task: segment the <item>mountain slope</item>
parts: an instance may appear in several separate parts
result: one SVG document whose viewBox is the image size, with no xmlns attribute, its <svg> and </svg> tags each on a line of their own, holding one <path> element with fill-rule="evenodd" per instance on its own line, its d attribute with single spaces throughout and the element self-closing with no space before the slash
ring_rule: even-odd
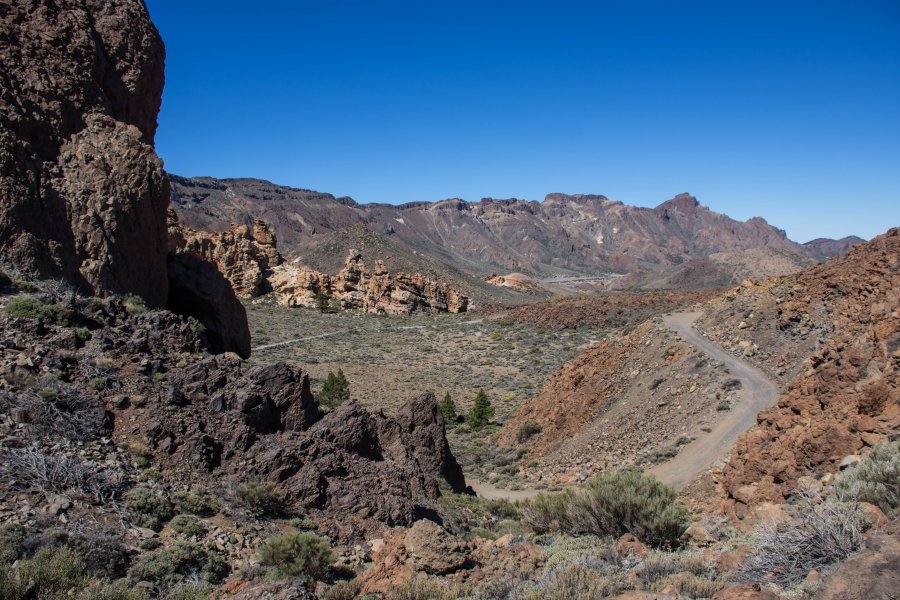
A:
<svg viewBox="0 0 900 600">
<path fill-rule="evenodd" d="M 398 205 L 376 204 L 362 205 L 345 198 L 248 179 L 172 178 L 172 203 L 187 226 L 222 231 L 233 223 L 249 224 L 254 217 L 270 222 L 286 255 L 300 257 L 315 251 L 329 233 L 360 222 L 376 233 L 401 241 L 409 248 L 478 274 L 519 272 L 540 277 L 625 272 L 639 268 L 658 269 L 715 253 L 736 252 L 762 247 L 805 256 L 803 247 L 787 239 L 784 232 L 755 217 L 743 223 L 709 210 L 688 194 L 681 194 L 653 208 L 634 207 L 596 195 L 549 194 L 543 201 L 481 199 L 478 203 L 452 199 L 433 203 L 421 202 Z"/>
</svg>

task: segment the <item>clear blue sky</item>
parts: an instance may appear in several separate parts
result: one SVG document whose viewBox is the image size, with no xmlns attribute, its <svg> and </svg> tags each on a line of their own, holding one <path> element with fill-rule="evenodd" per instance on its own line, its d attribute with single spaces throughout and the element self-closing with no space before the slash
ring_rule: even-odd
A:
<svg viewBox="0 0 900 600">
<path fill-rule="evenodd" d="M 352 197 L 361 202 L 401 202 L 461 197 L 473 201 L 485 196 L 542 199 L 547 192 L 600 193 L 633 205 L 652 206 L 686 190 L 715 210 L 742 220 L 759 214 L 798 241 L 855 234 L 870 237 L 900 223 L 900 1 L 891 0 L 601 2 L 322 0 L 237 2 L 230 0 L 148 0 L 149 10 L 167 45 L 167 80 L 156 147 L 171 172 L 187 176 L 250 177 Z"/>
</svg>

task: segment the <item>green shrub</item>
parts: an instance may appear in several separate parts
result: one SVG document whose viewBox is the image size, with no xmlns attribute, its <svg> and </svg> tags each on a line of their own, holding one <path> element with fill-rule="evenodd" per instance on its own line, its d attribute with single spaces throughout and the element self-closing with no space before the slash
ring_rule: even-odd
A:
<svg viewBox="0 0 900 600">
<path fill-rule="evenodd" d="M 206 529 L 200 524 L 198 519 L 196 516 L 184 514 L 178 514 L 172 518 L 169 524 L 174 531 L 185 536 L 200 536 Z"/>
<path fill-rule="evenodd" d="M 405 584 L 400 586 L 387 595 L 388 600 L 456 600 L 461 597 L 464 597 L 460 590 L 454 585 L 444 580 L 436 578 L 429 578 L 415 577 Z"/>
<path fill-rule="evenodd" d="M 78 339 L 83 342 L 91 339 L 92 335 L 89 329 L 85 327 L 76 327 L 74 331 Z"/>
<path fill-rule="evenodd" d="M 495 414 L 495 410 L 483 389 L 479 389 L 468 417 L 470 426 L 477 429 L 488 424 Z"/>
<path fill-rule="evenodd" d="M 113 582 L 104 581 L 96 582 L 86 589 L 79 595 L 77 596 L 78 600 L 149 600 L 150 598 L 146 591 L 132 586 L 125 580 L 117 580 Z"/>
<path fill-rule="evenodd" d="M 108 385 L 108 378 L 104 376 L 93 377 L 89 382 L 89 386 L 96 391 L 101 391 L 105 389 Z"/>
<path fill-rule="evenodd" d="M 125 495 L 125 507 L 129 512 L 134 523 L 142 527 L 158 530 L 173 516 L 173 507 L 167 498 L 157 494 L 146 488 L 139 487 L 131 490 Z"/>
<path fill-rule="evenodd" d="M 532 437 L 542 432 L 542 428 L 537 422 L 529 421 L 520 426 L 517 432 L 517 442 L 521 444 L 527 442 Z"/>
<path fill-rule="evenodd" d="M 188 512 L 203 517 L 209 517 L 218 513 L 221 509 L 219 503 L 208 493 L 193 491 L 180 491 L 175 494 L 175 498 L 176 502 L 182 511 Z"/>
<path fill-rule="evenodd" d="M 592 565 L 590 561 L 581 560 L 563 565 L 554 570 L 538 584 L 538 590 L 524 596 L 525 600 L 590 600 L 619 595 L 623 592 L 634 589 L 634 586 L 625 573 L 618 571 L 606 573 L 597 565 Z"/>
<path fill-rule="evenodd" d="M 350 399 L 349 383 L 344 374 L 342 369 L 338 369 L 337 375 L 330 371 L 319 395 L 319 403 L 324 406 L 333 408 Z"/>
<path fill-rule="evenodd" d="M 266 482 L 249 482 L 241 486 L 237 491 L 238 497 L 244 506 L 252 513 L 258 515 L 274 515 L 280 513 L 282 506 L 282 498 L 278 489 L 274 484 Z"/>
<path fill-rule="evenodd" d="M 125 298 L 124 305 L 128 313 L 137 314 L 141 314 L 147 312 L 148 308 L 144 299 L 136 295 L 130 295 Z"/>
<path fill-rule="evenodd" d="M 66 598 L 68 590 L 83 588 L 89 581 L 86 574 L 85 563 L 78 553 L 67 547 L 60 547 L 56 548 L 46 547 L 39 550 L 30 560 L 22 561 L 18 567 L 16 575 L 20 583 L 32 586 L 36 597 L 48 600 Z"/>
<path fill-rule="evenodd" d="M 166 596 L 166 600 L 207 600 L 211 594 L 212 590 L 210 586 L 204 584 L 192 583 L 183 583 L 172 589 Z"/>
<path fill-rule="evenodd" d="M 858 464 L 845 472 L 837 487 L 838 496 L 845 500 L 854 499 L 876 505 L 889 517 L 896 515 L 900 506 L 900 439 L 889 443 L 879 444 L 873 448 L 872 452 Z"/>
<path fill-rule="evenodd" d="M 656 581 L 649 589 L 660 592 L 670 586 L 675 588 L 678 592 L 678 598 L 702 599 L 711 598 L 724 587 L 724 583 L 710 580 L 706 578 L 689 573 L 682 572 L 677 574 L 667 576 Z"/>
<path fill-rule="evenodd" d="M 271 568 L 279 576 L 301 577 L 316 580 L 321 578 L 335 559 L 327 540 L 309 532 L 294 532 L 273 537 L 267 540 L 260 547 L 258 552 L 260 563 Z"/>
<path fill-rule="evenodd" d="M 559 493 L 540 493 L 525 504 L 522 515 L 524 523 L 539 533 L 561 530 L 565 531 L 572 528 L 569 519 L 569 510 L 574 500 L 574 493 L 570 489 Z"/>
<path fill-rule="evenodd" d="M 13 572 L 10 566 L 5 564 L 0 564 L 0 600 L 19 600 L 25 596 L 25 591 Z"/>
<path fill-rule="evenodd" d="M 4 307 L 5 312 L 12 317 L 37 319 L 46 324 L 66 325 L 71 317 L 71 311 L 62 305 L 57 304 L 45 305 L 35 298 L 31 296 L 17 296 L 7 301 Z"/>
<path fill-rule="evenodd" d="M 219 583 L 228 571 L 228 566 L 217 554 L 200 545 L 186 542 L 179 542 L 171 546 L 150 552 L 140 557 L 128 571 L 128 577 L 131 582 L 148 581 L 162 589 L 169 589 L 182 582 L 183 578 L 197 574 L 210 583 Z"/>
<path fill-rule="evenodd" d="M 9 524 L 0 527 L 0 564 L 11 564 L 18 558 L 21 551 L 22 544 L 25 540 L 26 534 L 25 530 L 22 526 Z"/>
<path fill-rule="evenodd" d="M 363 584 L 361 580 L 357 579 L 346 581 L 341 581 L 337 582 L 326 591 L 324 596 L 325 600 L 354 600 L 359 597 Z"/>
<path fill-rule="evenodd" d="M 687 528 L 689 521 L 687 512 L 677 500 L 677 495 L 674 489 L 651 477 L 645 477 L 639 471 L 629 470 L 596 477 L 589 480 L 583 488 L 576 491 L 569 490 L 556 494 L 540 494 L 529 502 L 525 510 L 524 517 L 527 524 L 537 531 L 559 530 L 577 534 L 608 535 L 617 537 L 630 532 L 645 543 L 655 546 L 670 546 L 675 544 Z"/>
</svg>

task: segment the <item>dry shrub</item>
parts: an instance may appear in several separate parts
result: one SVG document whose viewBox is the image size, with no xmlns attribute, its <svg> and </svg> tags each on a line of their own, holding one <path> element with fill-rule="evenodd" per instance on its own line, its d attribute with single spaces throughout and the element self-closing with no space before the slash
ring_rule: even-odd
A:
<svg viewBox="0 0 900 600">
<path fill-rule="evenodd" d="M 763 524 L 755 533 L 753 543 L 753 553 L 742 568 L 735 574 L 735 580 L 741 582 L 773 583 L 782 586 L 789 586 L 803 580 L 811 570 L 821 570 L 844 560 L 861 547 L 864 517 L 856 502 L 844 502 L 832 497 L 823 500 L 820 492 L 807 487 L 800 491 L 795 509 L 795 518 L 788 522 Z"/>
</svg>

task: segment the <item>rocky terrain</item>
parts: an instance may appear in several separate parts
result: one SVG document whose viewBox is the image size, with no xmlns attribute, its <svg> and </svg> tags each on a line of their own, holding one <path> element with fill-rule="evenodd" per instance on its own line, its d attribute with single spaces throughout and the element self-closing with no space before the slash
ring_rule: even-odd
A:
<svg viewBox="0 0 900 600">
<path fill-rule="evenodd" d="M 484 199 L 476 203 L 453 199 L 434 203 L 418 202 L 399 205 L 359 204 L 350 199 L 248 179 L 183 178 L 172 176 L 172 202 L 182 219 L 191 227 L 223 232 L 233 223 L 249 224 L 256 217 L 271 223 L 289 259 L 314 254 L 330 233 L 355 224 L 363 224 L 375 233 L 397 240 L 404 248 L 432 256 L 454 266 L 481 274 L 519 272 L 539 278 L 567 275 L 595 275 L 606 272 L 626 272 L 641 268 L 657 270 L 716 253 L 736 253 L 762 247 L 801 257 L 811 257 L 807 250 L 758 217 L 741 223 L 709 210 L 688 194 L 682 194 L 651 209 L 634 207 L 596 195 L 550 194 L 542 201 Z M 718 274 L 714 285 L 722 285 Z"/>
<path fill-rule="evenodd" d="M 0 598 L 14 600 L 388 599 L 403 600 L 744 598 L 757 600 L 890 597 L 899 586 L 898 392 L 900 233 L 896 229 L 800 273 L 743 285 L 728 292 L 634 291 L 485 309 L 483 315 L 463 315 L 469 289 L 511 302 L 542 295 L 516 274 L 485 282 L 487 273 L 523 273 L 573 287 L 640 266 L 653 276 L 685 267 L 672 281 L 713 282 L 791 266 L 794 254 L 843 252 L 853 240 L 799 247 L 759 218 L 739 224 L 681 195 L 653 209 L 637 209 L 601 197 L 550 195 L 542 203 L 517 200 L 370 205 L 251 180 L 171 179 L 176 212 L 167 214 L 169 179 L 152 147 L 163 79 L 164 48 L 141 0 L 18 0 L 0 6 L 0 195 Z M 772 377 L 788 391 L 739 441 L 729 459 L 718 446 L 684 479 L 665 471 L 727 425 L 732 440 L 750 424 L 760 400 L 746 384 Z M 354 251 L 333 278 L 347 247 L 379 247 L 372 271 Z M 477 475 L 497 499 L 473 496 L 464 471 Z M 696 333 L 693 313 L 660 314 L 704 302 Z M 362 310 L 334 311 L 305 308 L 311 300 Z M 330 396 L 321 381 L 350 385 Z M 446 279 L 401 264 L 425 265 Z"/>
<path fill-rule="evenodd" d="M 759 415 L 759 429 L 743 437 L 725 470 L 726 489 L 737 498 L 779 499 L 788 494 L 801 476 L 837 472 L 842 460 L 895 435 L 900 424 L 900 384 L 897 373 L 897 353 L 900 336 L 900 231 L 893 229 L 869 242 L 853 247 L 847 255 L 829 260 L 796 276 L 745 285 L 714 303 L 700 325 L 708 336 L 741 353 L 788 384 L 788 392 L 774 408 Z"/>
</svg>

